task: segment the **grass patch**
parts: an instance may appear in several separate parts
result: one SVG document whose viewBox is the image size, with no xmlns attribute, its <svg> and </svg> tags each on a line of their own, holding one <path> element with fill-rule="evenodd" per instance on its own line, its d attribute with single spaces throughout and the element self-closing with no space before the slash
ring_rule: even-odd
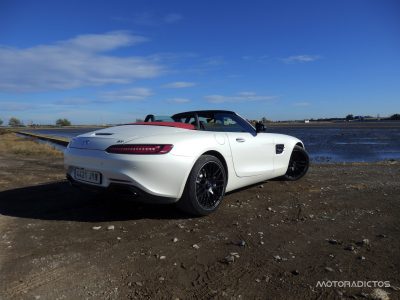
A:
<svg viewBox="0 0 400 300">
<path fill-rule="evenodd" d="M 63 153 L 60 151 L 55 149 L 49 145 L 43 144 L 38 143 L 31 139 L 19 137 L 15 134 L 6 132 L 4 133 L 0 133 L 0 153 L 6 153 L 4 154 L 10 153 L 19 155 L 30 156 L 43 156 L 62 157 Z"/>
</svg>

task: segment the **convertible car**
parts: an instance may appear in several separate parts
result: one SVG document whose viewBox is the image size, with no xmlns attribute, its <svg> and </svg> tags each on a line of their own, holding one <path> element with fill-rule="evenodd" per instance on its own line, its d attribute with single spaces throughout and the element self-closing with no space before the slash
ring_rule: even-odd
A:
<svg viewBox="0 0 400 300">
<path fill-rule="evenodd" d="M 68 179 L 73 185 L 91 189 L 117 191 L 139 196 L 144 201 L 164 203 L 177 203 L 182 210 L 194 215 L 206 215 L 216 210 L 227 192 L 277 177 L 291 181 L 299 179 L 306 174 L 309 164 L 309 158 L 302 142 L 298 139 L 287 135 L 267 133 L 263 124 L 259 123 L 254 127 L 247 121 L 234 112 L 219 110 L 207 110 L 178 113 L 170 117 L 147 116 L 145 121 L 102 129 L 75 137 L 70 142 L 65 152 L 65 166 Z"/>
</svg>

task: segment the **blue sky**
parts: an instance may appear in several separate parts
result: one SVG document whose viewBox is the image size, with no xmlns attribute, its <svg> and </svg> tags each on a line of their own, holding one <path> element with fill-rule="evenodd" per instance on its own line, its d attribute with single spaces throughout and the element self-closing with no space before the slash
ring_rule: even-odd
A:
<svg viewBox="0 0 400 300">
<path fill-rule="evenodd" d="M 342 116 L 351 113 L 357 115 L 388 115 L 400 112 L 400 5 L 399 1 L 346 0 L 324 1 L 54 1 L 35 1 L 1 0 L 0 5 L 0 118 L 7 122 L 9 117 L 15 116 L 27 123 L 54 123 L 57 118 L 69 118 L 74 124 L 119 123 L 133 121 L 150 113 L 166 115 L 182 111 L 198 109 L 226 109 L 236 111 L 246 117 L 279 120 Z"/>
</svg>

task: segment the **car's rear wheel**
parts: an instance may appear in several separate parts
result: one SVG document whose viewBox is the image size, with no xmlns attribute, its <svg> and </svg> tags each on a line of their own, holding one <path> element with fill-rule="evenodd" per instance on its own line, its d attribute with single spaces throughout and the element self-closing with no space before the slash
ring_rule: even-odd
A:
<svg viewBox="0 0 400 300">
<path fill-rule="evenodd" d="M 297 145 L 296 145 L 293 150 L 290 159 L 287 171 L 285 175 L 284 174 L 283 179 L 291 181 L 294 181 L 299 179 L 304 176 L 307 172 L 309 167 L 309 158 L 308 154 L 305 150 L 305 149 Z"/>
<path fill-rule="evenodd" d="M 226 171 L 220 160 L 214 156 L 210 155 L 202 155 L 197 161 L 193 167 L 188 178 L 183 195 L 178 203 L 178 207 L 187 213 L 198 216 L 202 216 L 207 215 L 213 212 L 217 209 L 221 202 L 225 193 L 226 181 Z"/>
</svg>

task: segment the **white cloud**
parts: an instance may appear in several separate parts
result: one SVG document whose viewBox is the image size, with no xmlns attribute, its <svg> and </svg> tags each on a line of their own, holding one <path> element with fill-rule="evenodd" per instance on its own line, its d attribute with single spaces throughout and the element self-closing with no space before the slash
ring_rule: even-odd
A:
<svg viewBox="0 0 400 300">
<path fill-rule="evenodd" d="M 208 102 L 213 103 L 238 103 L 244 102 L 265 101 L 269 101 L 273 100 L 277 98 L 276 96 L 271 96 L 257 95 L 256 93 L 252 92 L 241 92 L 237 94 L 232 96 L 218 95 L 211 95 L 205 96 L 205 98 Z"/>
<path fill-rule="evenodd" d="M 127 101 L 127 102 L 144 100 L 153 94 L 151 90 L 147 88 L 132 88 L 130 89 L 126 89 L 122 90 L 112 91 L 105 92 L 100 95 L 101 99 L 99 100 L 94 101 L 96 102 L 123 102 Z"/>
<path fill-rule="evenodd" d="M 178 22 L 183 18 L 182 15 L 175 13 L 169 13 L 171 14 L 167 14 L 164 18 L 164 21 L 165 23 L 170 24 Z"/>
<path fill-rule="evenodd" d="M 183 15 L 176 13 L 171 13 L 163 15 L 161 14 L 155 14 L 151 12 L 146 11 L 135 13 L 129 16 L 123 16 L 111 17 L 115 21 L 126 23 L 132 23 L 136 25 L 143 26 L 161 26 L 167 24 L 173 24 L 178 22 L 183 19 Z"/>
<path fill-rule="evenodd" d="M 184 88 L 191 87 L 196 85 L 197 84 L 193 82 L 189 82 L 180 81 L 176 82 L 173 82 L 163 85 L 164 88 Z"/>
<path fill-rule="evenodd" d="M 121 57 L 103 53 L 144 42 L 146 38 L 139 36 L 135 36 L 127 32 L 118 31 L 101 34 L 80 35 L 72 39 L 51 44 L 21 49 L 0 46 L 0 91 L 15 92 L 43 91 L 61 89 L 70 89 L 85 86 L 98 86 L 108 84 L 123 84 L 130 83 L 135 80 L 155 77 L 163 73 L 163 66 L 145 57 Z"/>
<path fill-rule="evenodd" d="M 308 102 L 297 102 L 292 104 L 294 105 L 292 106 L 302 107 L 306 107 L 312 105 Z"/>
<path fill-rule="evenodd" d="M 0 101 L 0 111 L 26 111 L 35 108 L 35 106 L 29 103 L 14 102 L 8 101 Z"/>
<path fill-rule="evenodd" d="M 191 100 L 187 98 L 173 98 L 166 100 L 171 103 L 181 104 L 190 102 Z"/>
<path fill-rule="evenodd" d="M 206 66 L 219 66 L 227 64 L 224 58 L 225 57 L 219 56 L 212 56 L 214 57 L 209 57 L 204 59 L 204 62 Z"/>
<path fill-rule="evenodd" d="M 288 64 L 293 63 L 305 63 L 315 61 L 321 59 L 321 56 L 317 55 L 297 55 L 293 56 L 290 56 L 286 58 L 283 58 L 282 61 Z"/>
</svg>

